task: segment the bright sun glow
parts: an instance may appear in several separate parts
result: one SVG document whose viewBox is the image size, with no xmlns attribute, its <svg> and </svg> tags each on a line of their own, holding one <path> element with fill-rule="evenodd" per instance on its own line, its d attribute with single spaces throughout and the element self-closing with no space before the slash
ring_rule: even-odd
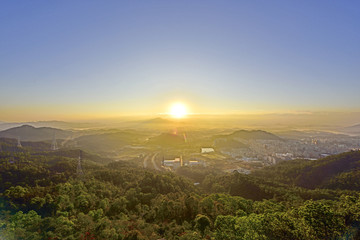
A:
<svg viewBox="0 0 360 240">
<path fill-rule="evenodd" d="M 171 106 L 170 111 L 170 115 L 175 118 L 182 118 L 186 116 L 187 114 L 187 110 L 186 106 L 182 103 L 175 103 Z"/>
</svg>

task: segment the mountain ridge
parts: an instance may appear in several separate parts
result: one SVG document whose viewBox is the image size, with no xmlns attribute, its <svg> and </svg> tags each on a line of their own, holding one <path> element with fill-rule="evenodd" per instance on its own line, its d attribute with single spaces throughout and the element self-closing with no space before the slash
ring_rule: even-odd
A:
<svg viewBox="0 0 360 240">
<path fill-rule="evenodd" d="M 55 128 L 47 127 L 41 127 L 37 128 L 31 125 L 26 124 L 21 126 L 11 128 L 0 132 L 0 137 L 9 138 L 19 138 L 20 140 L 29 141 L 43 141 L 50 140 L 54 138 L 54 134 L 57 139 L 65 139 L 72 136 L 73 133 L 70 131 L 63 130 Z"/>
</svg>

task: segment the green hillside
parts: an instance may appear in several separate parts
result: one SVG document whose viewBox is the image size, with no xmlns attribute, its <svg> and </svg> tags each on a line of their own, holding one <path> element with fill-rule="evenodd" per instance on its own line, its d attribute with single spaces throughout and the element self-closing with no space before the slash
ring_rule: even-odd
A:
<svg viewBox="0 0 360 240">
<path fill-rule="evenodd" d="M 300 160 L 288 161 L 280 163 L 271 167 L 265 168 L 257 171 L 253 175 L 269 180 L 311 189 L 320 188 L 329 188 L 334 189 L 338 188 L 342 189 L 359 190 L 360 178 L 353 177 L 359 175 L 360 167 L 360 151 L 354 151 L 332 156 L 330 156 L 316 161 L 304 160 Z"/>
<path fill-rule="evenodd" d="M 26 152 L 16 153 L 2 151 L 0 155 L 0 236 L 5 240 L 26 239 L 188 239 L 352 239 L 359 239 L 360 207 L 360 195 L 358 191 L 326 189 L 324 183 L 332 184 L 334 180 L 346 173 L 351 174 L 357 167 L 358 152 L 352 152 L 313 162 L 300 160 L 269 167 L 254 174 L 246 175 L 235 173 L 225 174 L 213 169 L 204 169 L 178 172 L 189 177 L 183 177 L 171 172 L 152 171 L 141 168 L 136 163 L 128 161 L 112 162 L 106 165 L 100 165 L 88 160 L 84 154 L 83 167 L 84 175 L 77 175 L 77 155 L 71 152 L 62 155 L 37 152 L 36 156 Z M 316 182 L 322 189 L 304 188 L 295 184 L 306 176 L 309 182 Z M 321 170 L 330 169 L 332 173 L 319 178 L 316 174 Z M 198 176 L 200 184 L 195 186 L 192 181 Z M 291 176 L 304 176 L 292 181 Z M 344 167 L 336 172 L 340 165 Z"/>
</svg>

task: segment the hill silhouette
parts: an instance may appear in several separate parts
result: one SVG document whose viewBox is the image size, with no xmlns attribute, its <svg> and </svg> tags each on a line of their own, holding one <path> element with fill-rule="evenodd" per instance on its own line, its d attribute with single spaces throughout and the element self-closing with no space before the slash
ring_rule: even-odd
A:
<svg viewBox="0 0 360 240">
<path fill-rule="evenodd" d="M 154 118 L 149 120 L 143 121 L 143 123 L 148 124 L 165 124 L 172 123 L 172 121 L 170 121 L 170 120 L 159 117 L 158 118 Z"/>
<path fill-rule="evenodd" d="M 14 139 L 20 138 L 21 140 L 28 141 L 44 141 L 53 139 L 55 133 L 56 138 L 59 139 L 65 139 L 72 136 L 73 133 L 71 131 L 67 131 L 59 129 L 47 127 L 43 127 L 37 128 L 30 125 L 22 125 L 22 126 L 11 128 L 0 132 L 0 137 L 9 138 L 16 138 Z"/>
<path fill-rule="evenodd" d="M 81 136 L 75 139 L 74 140 L 78 146 L 89 151 L 103 152 L 117 150 L 123 146 L 128 145 L 139 142 L 145 141 L 145 135 L 139 132 L 135 131 L 127 130 L 129 131 L 119 131 L 107 133 L 98 134 L 94 134 Z"/>
<path fill-rule="evenodd" d="M 227 135 L 220 135 L 214 136 L 213 141 L 214 139 L 214 145 L 219 148 L 249 148 L 246 144 L 241 142 L 240 140 L 276 140 L 280 141 L 283 139 L 271 133 L 265 131 L 259 130 L 239 130 Z"/>
<path fill-rule="evenodd" d="M 345 127 L 344 130 L 346 133 L 353 134 L 360 134 L 360 124 L 355 124 L 357 125 L 348 126 L 350 127 Z"/>
<path fill-rule="evenodd" d="M 268 132 L 261 130 L 238 130 L 227 136 L 234 138 L 239 138 L 247 140 L 253 140 L 257 139 L 258 140 L 282 140 L 281 138 L 269 132 Z"/>
<path fill-rule="evenodd" d="M 163 146 L 177 146 L 182 145 L 185 143 L 184 136 L 181 134 L 165 133 L 163 133 L 158 136 L 150 138 L 148 142 L 151 144 L 153 144 Z"/>
<path fill-rule="evenodd" d="M 214 136 L 214 140 L 218 139 L 237 140 L 235 139 L 250 140 L 283 140 L 283 139 L 276 135 L 262 130 L 239 130 L 232 133 L 225 135 L 218 135 Z"/>
</svg>

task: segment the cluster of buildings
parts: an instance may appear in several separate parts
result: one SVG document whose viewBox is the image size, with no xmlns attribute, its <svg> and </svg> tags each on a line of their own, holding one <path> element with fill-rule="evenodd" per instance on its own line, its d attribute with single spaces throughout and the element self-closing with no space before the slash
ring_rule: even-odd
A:
<svg viewBox="0 0 360 240">
<path fill-rule="evenodd" d="M 199 152 L 183 159 L 183 157 L 179 156 L 172 158 L 163 159 L 162 163 L 162 167 L 171 170 L 175 170 L 182 166 L 205 166 L 207 162 L 215 157 L 212 157 L 215 152 L 225 157 L 230 168 L 226 170 L 232 172 L 236 171 L 240 173 L 249 174 L 250 169 L 265 165 L 296 159 L 303 159 L 316 160 L 325 157 L 360 148 L 360 138 L 355 139 L 351 137 L 338 138 L 340 137 L 311 137 L 299 139 L 281 139 L 277 140 L 271 139 L 252 139 L 248 140 L 240 139 L 232 140 L 229 144 L 222 142 L 220 146 L 210 147 L 201 147 Z M 243 164 L 236 165 L 241 162 Z M 238 144 L 233 141 L 238 141 Z"/>
<path fill-rule="evenodd" d="M 221 153 L 227 155 L 235 160 L 249 162 L 261 161 L 265 163 L 274 164 L 283 161 L 302 158 L 303 159 L 315 160 L 320 158 L 360 148 L 360 140 L 351 137 L 337 138 L 316 137 L 318 138 L 307 138 L 295 140 L 294 139 L 278 140 L 263 140 L 259 139 L 253 140 L 247 140 L 239 141 L 247 147 L 226 147 L 226 146 L 216 149 Z"/>
<path fill-rule="evenodd" d="M 166 168 L 168 168 L 172 170 L 176 170 L 178 168 L 182 166 L 191 166 L 189 167 L 198 166 L 205 166 L 205 162 L 200 160 L 193 160 L 183 161 L 182 157 L 181 156 L 173 159 L 167 159 L 162 160 L 162 166 Z"/>
</svg>

